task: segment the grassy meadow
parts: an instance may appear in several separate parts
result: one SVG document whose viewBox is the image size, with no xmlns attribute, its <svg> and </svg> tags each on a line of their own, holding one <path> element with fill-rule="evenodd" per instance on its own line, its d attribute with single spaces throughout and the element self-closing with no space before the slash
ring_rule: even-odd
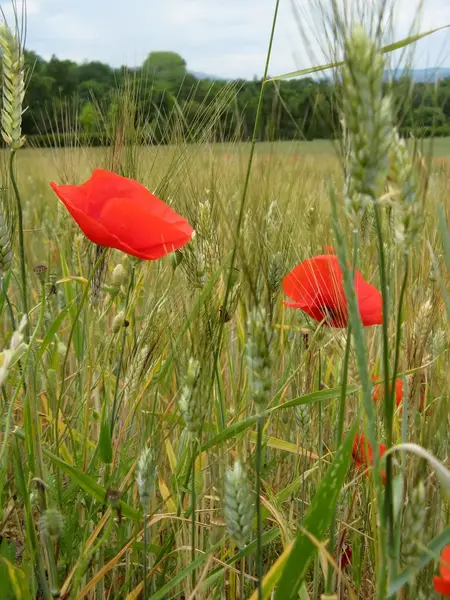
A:
<svg viewBox="0 0 450 600">
<path fill-rule="evenodd" d="M 3 63 L 3 107 L 0 126 L 7 149 L 1 150 L 0 270 L 0 599 L 144 600 L 386 600 L 439 600 L 438 590 L 450 587 L 443 557 L 450 544 L 449 400 L 450 236 L 447 225 L 450 182 L 450 139 L 403 142 L 394 123 L 394 112 L 383 83 L 384 61 L 379 43 L 359 28 L 342 31 L 344 52 L 340 108 L 343 118 L 342 146 L 327 141 L 257 143 L 259 102 L 252 143 L 213 143 L 221 129 L 219 106 L 199 111 L 199 135 L 182 136 L 185 124 L 178 108 L 160 124 L 169 128 L 166 145 L 134 145 L 137 124 L 126 88 L 109 147 L 31 149 L 22 140 L 23 63 L 17 38 L 0 28 Z M 147 233 L 161 254 L 137 258 L 148 239 L 139 218 L 151 211 L 155 230 Z M 99 168 L 110 171 L 100 188 L 77 188 Z M 174 250 L 179 230 L 180 214 L 196 232 Z M 302 282 L 292 292 L 293 268 L 307 260 Z M 62 203 L 49 184 L 71 185 Z M 118 180 L 117 173 L 145 185 L 146 189 Z M 112 247 L 121 234 L 127 241 L 123 252 Z M 149 194 L 148 190 L 176 211 L 176 217 Z M 105 213 L 115 205 L 108 224 L 118 235 L 111 237 Z M 284 305 L 293 299 L 299 308 Z"/>
<path fill-rule="evenodd" d="M 332 142 L 258 145 L 251 175 L 226 320 L 221 314 L 229 256 L 235 246 L 235 225 L 246 174 L 249 147 L 239 144 L 123 149 L 119 158 L 107 149 L 22 150 L 17 157 L 19 185 L 24 207 L 24 235 L 33 329 L 33 367 L 29 375 L 38 408 L 39 449 L 26 446 L 23 430 L 28 409 L 21 393 L 2 395 L 2 419 L 11 419 L 11 442 L 2 445 L 2 476 L 1 551 L 26 575 L 33 551 L 28 529 L 42 520 L 42 493 L 47 507 L 58 510 L 64 524 L 57 539 L 53 538 L 55 570 L 53 583 L 65 598 L 137 598 L 141 594 L 144 569 L 142 517 L 135 481 L 136 464 L 145 445 L 151 448 L 155 465 L 146 542 L 150 574 L 147 598 L 193 598 L 192 559 L 197 558 L 196 598 L 249 598 L 254 590 L 257 570 L 253 533 L 245 550 L 239 550 L 225 529 L 223 495 L 226 469 L 240 456 L 254 489 L 255 422 L 245 360 L 246 322 L 252 306 L 263 302 L 274 333 L 270 344 L 271 392 L 268 408 L 278 407 L 263 424 L 261 487 L 263 523 L 263 565 L 266 573 L 295 537 L 336 450 L 340 382 L 346 336 L 345 330 L 318 326 L 301 311 L 284 307 L 281 280 L 299 261 L 323 252 L 325 244 L 334 245 L 328 189 L 342 187 L 341 169 Z M 450 179 L 450 162 L 432 160 L 424 226 L 409 260 L 410 274 L 405 297 L 399 372 L 419 375 L 428 410 L 418 411 L 417 385 L 411 384 L 406 422 L 398 409 L 394 418 L 394 442 L 404 439 L 424 446 L 443 462 L 448 456 L 448 328 L 438 283 L 431 266 L 429 244 L 439 257 L 441 244 L 436 225 L 436 202 L 445 201 Z M 82 183 L 96 167 L 111 168 L 112 159 L 188 219 L 197 234 L 179 254 L 179 260 L 137 261 L 114 249 L 107 252 L 103 279 L 95 302 L 90 291 L 85 304 L 80 303 L 94 261 L 94 250 L 49 187 L 49 181 Z M 379 536 L 376 501 L 371 480 L 353 465 L 348 469 L 337 509 L 335 538 L 342 553 L 350 546 L 353 559 L 335 575 L 333 586 L 340 598 L 373 598 Z M 396 475 L 404 474 L 405 489 L 396 488 L 396 518 L 403 543 L 418 535 L 424 547 L 448 524 L 449 507 L 431 470 L 417 458 L 397 456 Z M 192 442 L 177 404 L 190 358 L 197 357 L 203 367 L 196 398 L 204 419 L 195 452 L 195 556 L 191 552 L 190 478 Z M 319 540 L 319 554 L 307 572 L 302 598 L 319 599 L 336 562 Z M 359 234 L 359 269 L 368 282 L 378 285 L 377 250 L 373 222 L 369 218 Z M 383 226 L 390 286 L 390 308 L 394 312 L 400 291 L 402 260 L 385 217 Z M 5 348 L 18 321 L 11 322 L 18 302 L 16 271 L 5 280 L 12 312 L 1 297 L 1 336 Z M 408 521 L 405 499 L 419 478 L 424 482 L 426 517 L 420 532 Z M 349 356 L 348 385 L 344 425 L 346 431 L 356 416 L 360 398 L 356 359 L 353 348 Z M 370 327 L 365 329 L 370 375 L 381 380 L 381 327 Z M 403 598 L 430 598 L 433 567 L 430 562 Z M 34 266 L 47 265 L 44 301 Z M 20 365 L 16 360 L 8 390 L 20 390 Z M 113 269 L 122 264 L 126 274 L 119 288 L 113 284 Z M 127 328 L 115 326 L 115 318 L 126 307 Z M 377 430 L 383 443 L 382 407 L 377 403 Z M 2 598 L 15 597 L 4 572 Z M 282 404 L 302 397 L 310 402 L 284 409 Z M 389 340 L 395 340 L 395 319 L 388 327 Z M 224 339 L 218 353 L 217 337 L 222 323 Z M 357 430 L 364 432 L 365 419 L 360 416 Z M 105 435 L 104 423 L 108 431 L 113 418 L 113 435 Z M 445 153 L 444 139 L 435 145 Z M 118 510 L 116 497 L 125 503 Z"/>
</svg>

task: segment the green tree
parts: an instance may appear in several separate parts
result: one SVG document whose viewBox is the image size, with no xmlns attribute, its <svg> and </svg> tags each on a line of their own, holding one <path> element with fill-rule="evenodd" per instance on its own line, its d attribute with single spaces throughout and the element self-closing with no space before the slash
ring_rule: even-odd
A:
<svg viewBox="0 0 450 600">
<path fill-rule="evenodd" d="M 152 79 L 171 84 L 180 84 L 183 80 L 187 73 L 185 60 L 178 54 L 174 52 L 164 51 L 159 52 L 153 52 L 149 54 L 142 67 L 143 73 L 145 75 Z"/>
<path fill-rule="evenodd" d="M 99 121 L 99 117 L 98 112 L 95 106 L 90 101 L 84 104 L 81 112 L 80 119 L 81 126 L 84 132 L 91 134 L 96 132 L 98 129 Z"/>
</svg>

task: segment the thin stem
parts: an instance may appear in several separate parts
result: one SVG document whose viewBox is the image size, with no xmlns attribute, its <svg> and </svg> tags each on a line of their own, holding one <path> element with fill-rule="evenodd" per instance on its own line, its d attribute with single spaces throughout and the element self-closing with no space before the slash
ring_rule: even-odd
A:
<svg viewBox="0 0 450 600">
<path fill-rule="evenodd" d="M 144 572 L 143 577 L 144 575 L 143 584 L 143 600 L 147 600 L 148 595 L 147 586 L 147 519 L 147 509 L 145 509 L 143 517 L 143 525 L 144 529 L 143 534 L 143 541 L 144 563 Z"/>
<path fill-rule="evenodd" d="M 196 505 L 195 474 L 195 468 L 197 448 L 197 442 L 196 438 L 193 438 L 192 443 L 192 461 L 191 484 L 191 559 L 194 563 L 196 556 L 196 514 L 195 509 Z M 196 572 L 195 568 L 192 572 L 192 589 L 195 590 L 196 586 Z"/>
<path fill-rule="evenodd" d="M 120 379 L 126 343 L 127 328 L 124 326 L 122 336 L 120 353 L 119 358 L 119 363 L 117 369 L 116 379 L 114 393 L 112 412 L 111 417 L 111 436 L 113 433 L 115 423 L 117 404 L 119 392 Z M 131 292 L 134 285 L 135 268 L 134 264 L 132 267 L 130 279 L 128 288 L 127 293 L 125 307 L 125 317 L 128 311 Z"/>
<path fill-rule="evenodd" d="M 263 571 L 262 548 L 262 525 L 261 502 L 261 466 L 262 444 L 262 437 L 264 422 L 264 417 L 259 417 L 257 421 L 256 459 L 256 507 L 257 529 L 257 578 L 258 600 L 262 600 L 263 596 L 262 589 Z"/>
<path fill-rule="evenodd" d="M 227 305 L 231 289 L 231 283 L 233 275 L 233 268 L 235 263 L 243 218 L 244 216 L 251 171 L 253 162 L 263 104 L 264 89 L 267 82 L 273 43 L 279 8 L 280 0 L 276 0 L 265 66 L 261 89 L 259 96 L 251 142 L 250 151 L 245 178 L 244 184 L 234 236 L 234 243 L 231 255 L 229 268 L 221 314 L 219 325 L 217 341 L 213 361 L 213 369 L 212 386 L 217 372 L 217 365 L 221 348 L 227 310 Z M 224 415 L 221 424 L 222 429 L 226 428 Z"/>
<path fill-rule="evenodd" d="M 387 444 L 388 448 L 392 445 L 393 405 L 393 398 L 389 392 L 390 379 L 389 374 L 389 357 L 388 334 L 389 315 L 388 308 L 388 293 L 381 219 L 381 215 L 379 202 L 375 200 L 374 205 L 375 222 L 377 235 L 380 273 L 380 284 L 382 296 L 382 305 L 383 317 L 382 328 L 383 350 L 384 392 L 385 424 Z M 383 549 L 381 553 L 381 565 L 377 588 L 377 599 L 385 596 L 385 590 L 387 582 L 386 563 L 386 559 L 385 554 L 389 555 L 389 540 L 391 536 L 390 532 L 393 531 L 393 501 L 392 478 L 392 464 L 388 470 L 388 465 L 386 469 L 386 484 L 384 500 L 384 505 L 381 509 L 381 515 L 384 530 L 388 529 L 388 535 L 384 536 L 384 542 L 388 547 Z M 378 464 L 378 447 L 374 447 L 374 464 Z"/>
<path fill-rule="evenodd" d="M 388 311 L 388 293 L 382 229 L 380 207 L 378 202 L 374 202 L 374 208 L 376 227 L 378 242 L 378 246 L 380 273 L 380 284 L 382 296 L 382 302 L 383 320 L 382 327 L 383 349 L 383 357 L 385 413 L 387 441 L 389 447 L 392 441 L 392 422 L 393 404 L 391 408 L 391 397 L 389 393 L 389 356 L 388 333 L 389 314 Z"/>
<path fill-rule="evenodd" d="M 240 576 L 239 596 L 239 600 L 243 600 L 244 599 L 245 587 L 245 583 L 244 579 L 245 575 L 245 556 L 242 556 L 241 560 L 240 571 L 241 571 Z"/>
<path fill-rule="evenodd" d="M 28 316 L 28 306 L 27 291 L 26 270 L 24 242 L 23 227 L 23 217 L 22 204 L 20 194 L 16 180 L 14 170 L 14 161 L 16 150 L 12 150 L 9 163 L 10 171 L 10 176 L 16 200 L 17 208 L 18 237 L 19 243 L 20 270 L 21 276 L 21 287 L 22 309 L 24 314 Z M 26 338 L 28 341 L 29 331 L 29 324 L 27 321 L 26 332 Z"/>
<path fill-rule="evenodd" d="M 385 506 L 385 512 L 388 520 L 389 528 L 389 546 L 390 566 L 391 576 L 395 575 L 395 558 L 393 555 L 396 547 L 395 540 L 393 504 L 392 473 L 392 455 L 388 454 L 386 458 L 386 483 Z M 390 389 L 391 403 L 393 408 L 395 399 L 395 383 L 397 377 L 400 353 L 401 329 L 402 321 L 401 316 L 406 289 L 409 272 L 409 263 L 406 255 L 405 258 L 405 269 L 399 298 L 397 316 L 396 336 L 394 360 L 394 365 L 392 375 L 392 384 Z M 391 443 L 388 447 L 391 447 Z"/>
<path fill-rule="evenodd" d="M 348 367 L 351 344 L 351 326 L 349 322 L 347 329 L 347 336 L 344 357 L 341 374 L 341 392 L 339 409 L 337 430 L 336 439 L 336 453 L 341 445 L 344 427 L 346 403 L 346 392 L 348 377 Z M 336 529 L 336 509 L 334 513 L 330 531 L 330 540 L 329 544 L 330 552 L 333 552 Z M 329 571 L 327 586 L 327 591 L 330 595 L 332 591 L 333 571 L 331 568 Z"/>
</svg>

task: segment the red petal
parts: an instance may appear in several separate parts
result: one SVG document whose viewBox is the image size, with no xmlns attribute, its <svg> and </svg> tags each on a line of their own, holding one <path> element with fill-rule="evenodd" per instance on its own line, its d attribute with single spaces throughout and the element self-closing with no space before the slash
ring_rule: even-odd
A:
<svg viewBox="0 0 450 600">
<path fill-rule="evenodd" d="M 299 263 L 283 280 L 283 287 L 285 294 L 296 302 L 301 309 L 315 319 L 320 321 L 327 316 L 327 310 L 331 317 L 327 323 L 336 326 L 345 326 L 347 321 L 347 305 L 342 283 L 342 274 L 336 256 L 328 255 L 320 255 Z M 339 325 L 334 324 L 339 321 Z"/>
<path fill-rule="evenodd" d="M 446 545 L 442 551 L 441 555 L 440 570 L 441 577 L 448 581 L 450 586 L 450 545 Z"/>
<path fill-rule="evenodd" d="M 377 289 L 365 281 L 361 274 L 356 269 L 355 276 L 355 289 L 358 301 L 359 312 L 364 326 L 369 326 L 378 324 L 382 324 L 383 320 L 382 315 L 382 296 L 378 289 Z"/>
<path fill-rule="evenodd" d="M 334 327 L 346 327 L 348 320 L 347 302 L 343 286 L 343 276 L 339 265 L 338 258 L 334 255 L 320 255 L 301 262 L 283 279 L 283 287 L 285 294 L 295 302 L 297 306 L 315 319 L 320 321 L 328 316 L 326 323 Z M 365 281 L 360 273 L 355 271 L 355 288 L 358 300 L 359 311 L 364 326 L 382 323 L 382 310 L 381 295 L 379 291 Z"/>
<path fill-rule="evenodd" d="M 84 210 L 85 204 L 85 200 L 84 193 L 76 186 L 59 186 L 52 182 L 50 185 L 53 189 L 84 233 L 92 242 L 102 246 L 117 247 L 114 243 L 118 241 L 97 221 L 88 216 Z"/>
<path fill-rule="evenodd" d="M 398 406 L 402 403 L 403 397 L 403 380 L 400 378 L 396 378 L 396 405 Z M 380 398 L 384 397 L 384 383 L 381 383 L 374 386 L 373 393 L 373 399 L 376 403 Z M 372 380 L 376 380 L 376 378 L 372 378 Z"/>
<path fill-rule="evenodd" d="M 396 383 L 396 403 L 398 407 L 402 402 L 403 398 L 403 381 L 401 378 L 397 378 Z"/>
<path fill-rule="evenodd" d="M 112 198 L 105 205 L 100 215 L 100 219 L 105 228 L 125 245 L 133 249 L 133 254 L 148 259 L 156 259 L 184 246 L 191 238 L 193 230 L 185 220 L 174 212 L 170 207 L 164 205 L 164 211 L 158 216 L 154 214 L 144 205 L 131 199 L 123 198 Z"/>
<path fill-rule="evenodd" d="M 68 185 L 59 186 L 52 182 L 51 186 L 85 234 L 92 241 L 97 244 L 115 248 L 143 259 L 156 259 L 185 245 L 191 238 L 193 231 L 188 222 L 136 181 L 97 168 L 90 180 L 80 186 Z"/>
<path fill-rule="evenodd" d="M 434 587 L 436 592 L 444 596 L 445 597 L 450 597 L 450 580 L 441 578 L 436 576 L 433 579 Z"/>
</svg>

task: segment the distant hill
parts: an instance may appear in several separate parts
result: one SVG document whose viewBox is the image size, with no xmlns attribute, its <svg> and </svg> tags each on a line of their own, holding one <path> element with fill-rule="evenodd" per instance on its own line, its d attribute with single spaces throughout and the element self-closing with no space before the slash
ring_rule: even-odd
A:
<svg viewBox="0 0 450 600">
<path fill-rule="evenodd" d="M 191 72 L 191 73 L 196 79 L 209 80 L 218 80 L 221 79 L 213 75 L 204 73 L 202 72 Z"/>
<path fill-rule="evenodd" d="M 420 83 L 424 82 L 428 83 L 449 77 L 450 77 L 450 68 L 440 67 L 428 67 L 430 68 L 414 69 L 407 70 L 403 69 L 389 70 L 385 72 L 385 79 L 393 78 L 398 79 L 404 75 L 408 75 L 413 80 Z"/>
<path fill-rule="evenodd" d="M 426 82 L 433 83 L 440 79 L 450 77 L 450 68 L 442 67 L 427 67 L 429 68 L 413 69 L 402 69 L 386 70 L 384 76 L 387 81 L 389 78 L 398 79 L 407 74 L 413 81 L 420 83 Z M 193 71 L 192 74 L 198 79 L 217 81 L 225 80 L 226 79 L 214 75 Z M 323 73 L 314 75 L 313 73 L 310 77 L 317 79 L 324 77 Z"/>
</svg>

